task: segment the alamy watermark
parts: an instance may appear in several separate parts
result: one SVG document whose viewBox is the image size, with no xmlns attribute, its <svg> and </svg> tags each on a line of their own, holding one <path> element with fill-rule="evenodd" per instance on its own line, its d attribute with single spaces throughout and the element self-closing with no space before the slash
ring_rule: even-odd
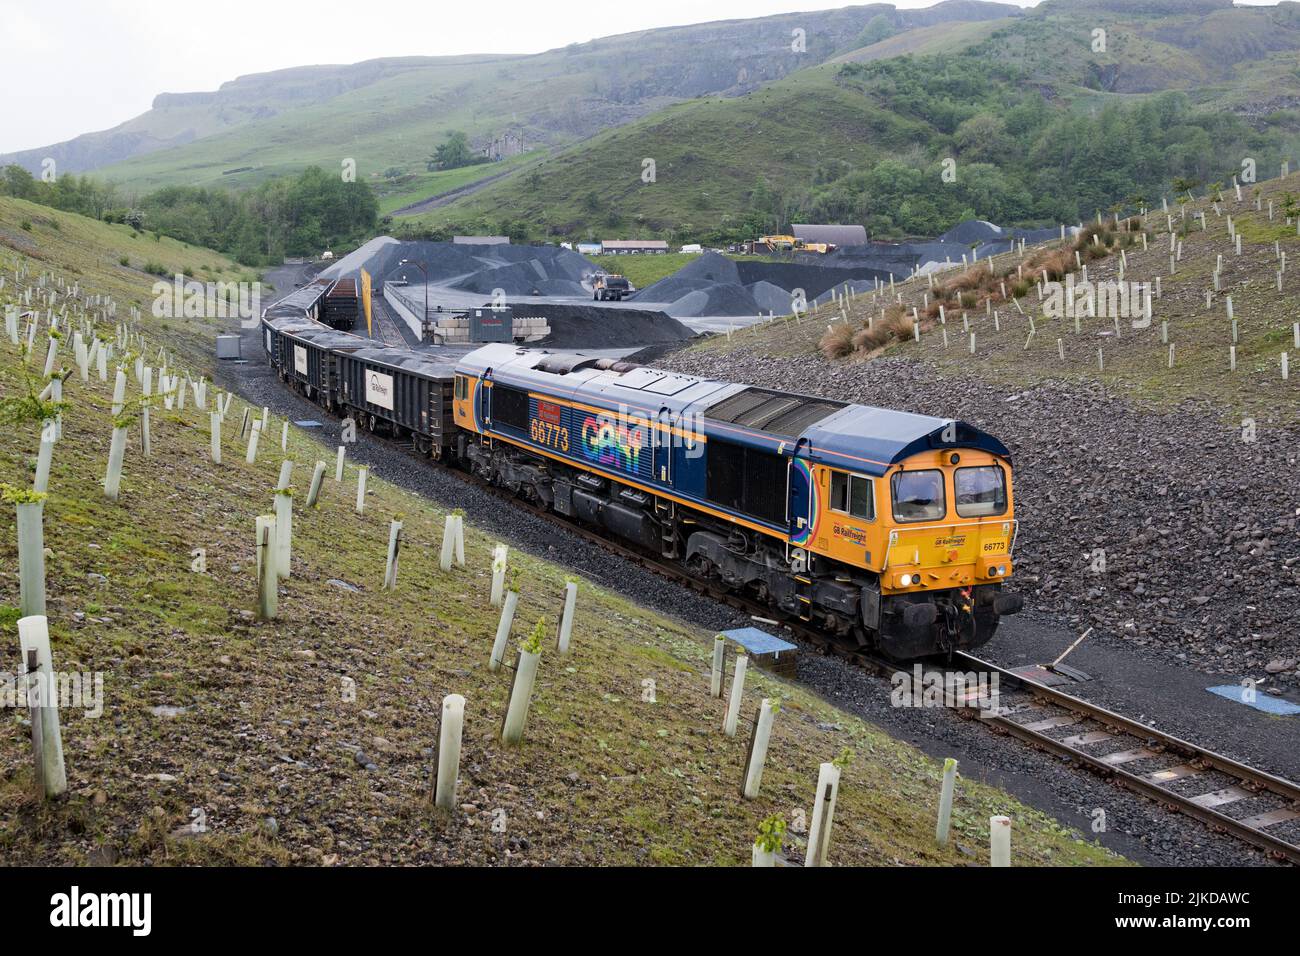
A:
<svg viewBox="0 0 1300 956">
<path fill-rule="evenodd" d="M 182 274 L 176 274 L 172 282 L 161 280 L 155 283 L 152 288 L 154 299 L 151 310 L 155 318 L 240 318 L 245 328 L 255 326 L 261 313 L 261 282 L 213 282 L 203 283 L 196 280 L 186 280 Z"/>
<path fill-rule="evenodd" d="M 927 670 L 917 662 L 911 671 L 896 670 L 891 677 L 891 707 L 908 707 L 977 708 L 983 716 L 993 716 L 998 712 L 999 674 L 970 671 Z"/>
<path fill-rule="evenodd" d="M 1044 282 L 1042 310 L 1050 318 L 1093 318 L 1130 319 L 1134 329 L 1149 327 L 1151 320 L 1152 287 L 1150 283 L 1107 280 L 1095 282 L 1088 280 L 1076 282 L 1073 273 L 1066 276 L 1065 282 L 1051 281 Z"/>
<path fill-rule="evenodd" d="M 81 709 L 86 718 L 97 718 L 103 715 L 103 672 L 69 672 L 57 671 L 50 673 L 38 671 L 34 673 L 15 676 L 7 672 L 0 672 L 0 708 L 26 709 L 32 706 L 48 706 L 47 702 L 56 701 L 59 710 Z"/>
</svg>

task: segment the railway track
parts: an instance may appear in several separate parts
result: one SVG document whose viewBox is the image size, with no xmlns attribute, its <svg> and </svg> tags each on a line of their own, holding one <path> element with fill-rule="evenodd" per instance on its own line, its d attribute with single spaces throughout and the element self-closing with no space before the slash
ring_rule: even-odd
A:
<svg viewBox="0 0 1300 956">
<path fill-rule="evenodd" d="M 1041 749 L 1067 757 L 1129 789 L 1263 850 L 1276 859 L 1300 865 L 1300 786 L 1058 690 L 972 656 L 958 652 L 953 662 L 979 675 L 996 676 L 999 689 L 995 705 L 979 715 L 996 732 L 1012 735 Z"/>
</svg>

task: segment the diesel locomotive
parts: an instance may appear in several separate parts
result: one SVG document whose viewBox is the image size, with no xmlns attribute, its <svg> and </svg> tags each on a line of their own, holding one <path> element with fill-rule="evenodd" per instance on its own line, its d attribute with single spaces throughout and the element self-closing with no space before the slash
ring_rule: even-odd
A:
<svg viewBox="0 0 1300 956">
<path fill-rule="evenodd" d="M 298 293 L 266 310 L 262 320 L 263 345 L 280 378 L 320 405 L 377 433 L 401 440 L 445 466 L 465 469 L 542 507 L 680 564 L 698 576 L 765 601 L 774 609 L 901 661 L 978 646 L 990 640 L 1002 616 L 1021 610 L 1022 598 L 1002 587 L 1012 573 L 1016 530 L 1010 454 L 1000 441 L 970 424 L 668 372 L 617 359 L 496 344 L 478 348 L 457 359 L 438 358 L 436 353 L 380 346 L 373 340 L 324 327 Z"/>
</svg>

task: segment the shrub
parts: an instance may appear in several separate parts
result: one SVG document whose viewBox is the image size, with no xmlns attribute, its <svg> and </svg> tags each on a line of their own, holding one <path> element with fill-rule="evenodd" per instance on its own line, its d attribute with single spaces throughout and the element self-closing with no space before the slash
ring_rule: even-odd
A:
<svg viewBox="0 0 1300 956">
<path fill-rule="evenodd" d="M 855 330 L 851 325 L 842 322 L 831 325 L 821 338 L 819 342 L 819 347 L 823 355 L 829 359 L 841 358 L 850 354 L 854 347 L 854 338 Z"/>
<path fill-rule="evenodd" d="M 875 321 L 871 326 L 860 330 L 853 338 L 854 347 L 860 351 L 871 352 L 897 341 L 903 341 L 913 336 L 913 321 L 903 308 L 896 306 L 892 309 L 887 311 L 884 317 Z"/>
</svg>

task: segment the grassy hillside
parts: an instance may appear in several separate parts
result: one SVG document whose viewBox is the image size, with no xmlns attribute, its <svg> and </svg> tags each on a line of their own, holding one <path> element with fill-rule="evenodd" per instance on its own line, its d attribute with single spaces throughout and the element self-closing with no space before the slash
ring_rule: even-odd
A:
<svg viewBox="0 0 1300 956">
<path fill-rule="evenodd" d="M 1226 176 L 1240 156 L 1262 156 L 1267 164 L 1300 151 L 1294 103 L 1300 102 L 1300 80 L 1294 70 L 1300 24 L 1288 7 L 1224 9 L 1225 3 L 1204 4 L 1200 12 L 1179 14 L 1155 0 L 1150 3 L 1047 4 L 1015 19 L 933 26 L 897 33 L 737 98 L 712 98 L 676 105 L 573 147 L 529 173 L 510 177 L 420 218 L 430 224 L 491 223 L 506 217 L 533 222 L 535 233 L 594 238 L 598 232 L 653 233 L 691 240 L 759 228 L 772 230 L 792 220 L 864 222 L 878 236 L 934 234 L 968 215 L 1013 222 L 1067 221 L 1142 193 L 1158 192 L 1179 175 L 1205 180 Z M 1151 105 L 1155 93 L 1185 92 L 1195 108 L 1146 123 L 1125 112 L 1112 120 L 1098 110 Z M 965 172 L 947 189 L 939 178 L 940 161 L 952 157 Z M 657 183 L 644 184 L 640 176 L 646 157 L 656 161 Z M 1105 51 L 1093 52 L 1093 29 L 1105 29 Z M 895 160 L 901 165 L 872 180 L 878 164 Z"/>
<path fill-rule="evenodd" d="M 305 510 L 304 493 L 312 462 L 333 453 L 296 428 L 282 454 L 274 420 L 255 464 L 245 464 L 237 429 L 246 407 L 237 399 L 226 422 L 223 465 L 210 462 L 206 411 L 154 411 L 152 457 L 142 457 L 138 424 L 131 427 L 121 497 L 108 502 L 100 489 L 110 430 L 110 384 L 68 380 L 63 438 L 56 447 L 44 517 L 50 627 L 56 668 L 103 673 L 103 716 L 66 708 L 61 715 L 69 791 L 58 803 L 36 801 L 22 717 L 0 743 L 0 862 L 7 864 L 744 864 L 761 820 L 809 806 L 819 763 L 850 747 L 856 753 L 841 784 L 831 855 L 834 864 L 963 864 L 984 859 L 990 813 L 1015 818 L 1017 864 L 1093 865 L 1121 861 L 993 788 L 960 780 L 949 849 L 934 847 L 933 822 L 940 767 L 936 762 L 795 686 L 759 673 L 748 682 L 741 716 L 749 722 L 761 696 L 782 700 L 760 798 L 743 802 L 736 793 L 747 740 L 721 735 L 722 704 L 707 694 L 711 636 L 692 624 L 651 614 L 588 580 L 581 583 L 573 651 L 567 658 L 545 649 L 524 745 L 510 749 L 497 742 L 511 673 L 485 667 L 497 616 L 488 601 L 491 537 L 467 527 L 467 568 L 442 573 L 433 559 L 445 517 L 441 509 L 372 475 L 363 516 L 354 512 L 355 470 L 339 485 L 328 477 L 319 509 Z M 295 461 L 293 575 L 281 585 L 277 620 L 255 622 L 253 517 L 270 509 L 274 479 L 285 456 Z M 440 699 L 452 691 L 468 698 L 458 811 L 434 812 L 428 801 Z M 564 570 L 512 550 L 522 589 L 515 639 L 538 619 L 554 614 L 563 591 Z M 14 510 L 5 503 L 0 523 L 0 670 L 18 671 Z M 6 430 L 0 445 L 0 480 L 20 488 L 29 485 L 38 426 L 29 422 Z M 389 520 L 403 520 L 405 539 L 396 591 L 380 591 Z M 7 252 L 0 256 L 0 306 L 12 296 L 18 264 L 35 273 L 51 263 Z M 0 339 L 0 391 L 13 395 L 24 367 L 14 346 Z M 205 549 L 206 570 L 193 570 L 194 549 Z"/>
<path fill-rule="evenodd" d="M 895 302 L 887 294 L 856 296 L 845 310 L 828 302 L 800 321 L 789 317 L 741 331 L 729 339 L 715 338 L 697 346 L 705 351 L 738 349 L 764 355 L 805 355 L 818 349 L 847 354 L 846 362 L 866 362 L 882 351 L 930 363 L 949 373 L 976 373 L 1016 388 L 1046 379 L 1105 382 L 1108 387 L 1164 406 L 1195 399 L 1210 402 L 1230 421 L 1249 414 L 1267 422 L 1299 419 L 1300 351 L 1293 338 L 1300 278 L 1292 264 L 1300 254 L 1296 217 L 1300 204 L 1300 173 L 1258 184 L 1258 211 L 1254 187 L 1243 188 L 1241 203 L 1228 188 L 1217 208 L 1208 192 L 1186 206 L 1187 229 L 1184 235 L 1176 206 L 1171 204 L 1183 256 L 1171 276 L 1166 221 L 1158 206 L 1146 219 L 1147 249 L 1133 236 L 1121 255 L 1119 248 L 1087 264 L 1090 282 L 1118 281 L 1123 259 L 1125 282 L 1154 284 L 1160 276 L 1161 297 L 1153 302 L 1151 327 L 1134 330 L 1132 316 L 1121 317 L 1118 338 L 1112 317 L 1081 318 L 1078 333 L 1071 318 L 1048 317 L 1030 282 L 1017 307 L 1001 295 L 998 280 L 989 278 L 988 265 L 939 277 L 937 285 L 976 289 L 962 307 L 949 300 L 943 325 L 934 314 L 940 297 L 924 278 L 897 284 Z M 1019 270 L 1041 260 L 1045 250 L 1030 248 L 1024 257 L 1009 252 L 994 259 L 993 268 L 1013 294 Z M 1226 309 L 1229 294 L 1238 324 L 1236 371 L 1229 368 L 1233 336 Z M 1230 215 L 1242 236 L 1242 254 L 1238 257 L 1226 231 Z M 922 311 L 922 341 L 913 340 L 911 309 Z M 1288 258 L 1280 292 L 1275 284 L 1281 252 Z M 977 354 L 972 359 L 963 312 L 975 334 Z M 1174 366 L 1160 334 L 1163 321 L 1174 349 Z M 1291 379 L 1281 378 L 1281 353 L 1289 353 Z M 894 325 L 893 334 L 868 334 L 868 319 L 874 327 Z M 1213 291 L 1213 272 L 1223 256 L 1218 293 Z M 862 347 L 852 351 L 847 344 L 857 332 Z M 1206 230 L 1201 230 L 1199 213 L 1206 214 Z M 1274 219 L 1268 217 L 1268 202 L 1273 201 Z"/>
<path fill-rule="evenodd" d="M 1011 22 L 1011 17 L 977 22 L 961 22 L 941 23 L 900 32 L 846 53 L 834 59 L 834 63 L 853 62 L 863 62 L 905 55 L 934 55 L 958 51 L 971 45 Z"/>
<path fill-rule="evenodd" d="M 155 297 L 152 286 L 159 281 L 173 282 L 176 274 L 204 283 L 257 283 L 259 274 L 216 252 L 149 233 L 139 233 L 124 225 L 114 225 L 17 199 L 0 197 L 0 254 L 11 253 L 25 258 L 35 270 L 53 270 L 86 288 L 92 288 L 116 299 L 121 316 L 133 306 L 150 314 Z M 234 323 L 192 318 L 155 319 L 154 330 L 171 347 L 193 355 L 209 355 L 216 333 Z"/>
<path fill-rule="evenodd" d="M 1103 0 L 1048 0 L 1033 11 L 1031 15 L 999 29 L 972 49 L 980 56 L 1013 59 L 1025 67 L 1034 81 L 1070 85 L 1112 94 L 1139 94 L 1170 90 L 1183 90 L 1204 106 L 1255 115 L 1291 106 L 1300 90 L 1300 80 L 1295 71 L 1295 56 L 1300 44 L 1300 15 L 1293 4 L 1234 7 L 1229 0 L 1190 0 L 1186 2 Z M 1093 30 L 1105 30 L 1105 49 L 1095 49 Z"/>
<path fill-rule="evenodd" d="M 139 154 L 95 161 L 93 144 L 30 151 L 17 158 L 30 166 L 43 156 L 68 154 L 61 170 L 99 169 L 128 189 L 145 190 L 173 184 L 245 186 L 313 164 L 333 170 L 346 158 L 356 159 L 359 175 L 378 184 L 391 169 L 406 175 L 423 173 L 425 160 L 450 129 L 464 130 L 478 147 L 506 134 L 520 138 L 527 149 L 570 144 L 684 99 L 743 93 L 859 46 L 859 36 L 874 17 L 886 16 L 898 31 L 945 21 L 1004 17 L 1016 9 L 999 3 L 955 3 L 921 11 L 896 11 L 886 3 L 659 29 L 603 38 L 532 56 L 475 56 L 381 60 L 344 67 L 314 67 L 242 78 L 214 93 L 161 97 L 152 112 L 131 122 L 113 144 L 150 130 Z M 805 31 L 805 49 L 791 49 L 794 29 Z M 178 141 L 167 148 L 157 148 L 169 137 Z M 475 168 L 479 177 L 491 173 L 487 166 Z"/>
<path fill-rule="evenodd" d="M 511 218 L 530 222 L 539 231 L 597 240 L 610 231 L 659 235 L 670 231 L 693 237 L 706 229 L 743 223 L 760 183 L 786 184 L 824 164 L 838 162 L 860 167 L 874 161 L 883 142 L 906 143 L 920 131 L 920 126 L 886 113 L 867 115 L 861 96 L 836 84 L 834 66 L 805 69 L 781 82 L 735 99 L 706 98 L 679 104 L 599 136 L 546 162 L 538 171 L 498 182 L 471 196 L 414 219 L 425 224 L 492 222 L 507 209 Z M 656 181 L 648 184 L 641 179 L 646 157 L 654 160 Z M 863 123 L 870 124 L 880 138 L 874 143 L 863 137 Z"/>
</svg>

